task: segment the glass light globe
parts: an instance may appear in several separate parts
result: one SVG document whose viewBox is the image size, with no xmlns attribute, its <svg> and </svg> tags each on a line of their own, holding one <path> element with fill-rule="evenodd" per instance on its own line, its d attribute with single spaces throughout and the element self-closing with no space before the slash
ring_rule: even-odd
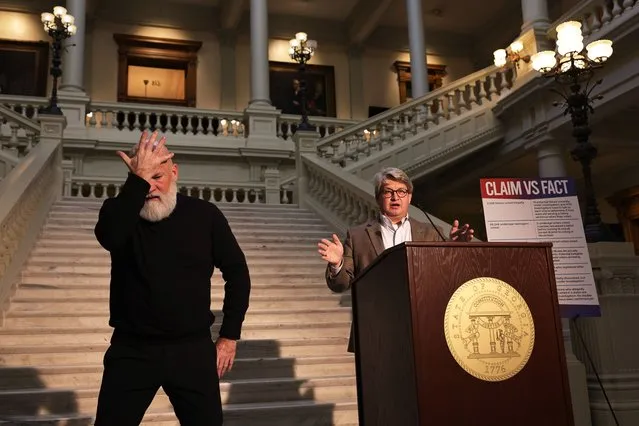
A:
<svg viewBox="0 0 639 426">
<path fill-rule="evenodd" d="M 571 52 L 580 52 L 583 48 L 583 37 L 581 31 L 581 23 L 576 21 L 568 21 L 557 26 L 557 50 L 560 55 L 564 55 Z"/>
<path fill-rule="evenodd" d="M 61 6 L 55 6 L 53 10 L 53 14 L 58 17 L 61 17 L 67 14 L 67 9 Z"/>
<path fill-rule="evenodd" d="M 69 14 L 67 14 L 62 16 L 61 20 L 63 24 L 67 24 L 71 25 L 74 24 L 74 16 Z"/>
<path fill-rule="evenodd" d="M 531 65 L 533 69 L 537 71 L 542 73 L 547 72 L 551 69 L 556 65 L 556 59 L 554 51 L 542 51 L 535 54 L 531 56 Z"/>
<path fill-rule="evenodd" d="M 494 65 L 497 67 L 501 67 L 505 65 L 507 61 L 506 59 L 507 55 L 506 50 L 504 49 L 499 49 L 495 51 L 494 50 L 493 56 L 494 54 Z"/>
<path fill-rule="evenodd" d="M 307 34 L 304 32 L 298 32 L 297 34 L 296 32 L 295 38 L 301 42 L 302 41 L 306 41 L 307 39 Z"/>
<path fill-rule="evenodd" d="M 41 22 L 44 23 L 54 22 L 55 18 L 55 16 L 51 13 L 46 12 L 41 14 Z"/>
<path fill-rule="evenodd" d="M 515 53 L 518 53 L 522 51 L 524 46 L 523 47 L 523 43 L 519 40 L 515 41 L 510 45 L 510 50 Z"/>
<path fill-rule="evenodd" d="M 607 61 L 613 52 L 612 41 L 608 40 L 597 40 L 590 43 L 586 46 L 587 54 L 588 58 L 593 61 L 601 63 Z"/>
</svg>

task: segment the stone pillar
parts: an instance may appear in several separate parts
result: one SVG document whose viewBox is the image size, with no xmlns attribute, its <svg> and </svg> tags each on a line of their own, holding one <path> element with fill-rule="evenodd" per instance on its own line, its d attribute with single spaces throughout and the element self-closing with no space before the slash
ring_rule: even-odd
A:
<svg viewBox="0 0 639 426">
<path fill-rule="evenodd" d="M 64 44 L 72 44 L 76 46 L 69 46 L 66 52 L 63 52 L 62 73 L 59 95 L 59 105 L 67 120 L 67 126 L 65 132 L 65 137 L 76 138 L 86 138 L 86 128 L 85 123 L 87 111 L 87 106 L 90 100 L 85 92 L 84 81 L 85 48 L 86 30 L 86 0 L 67 0 L 66 5 L 68 13 L 74 16 L 77 29 L 76 34 L 68 39 Z"/>
<path fill-rule="evenodd" d="M 235 111 L 237 107 L 236 102 L 236 40 L 237 38 L 235 33 L 227 30 L 219 33 L 220 49 L 221 84 L 221 100 L 220 104 L 222 110 Z"/>
<path fill-rule="evenodd" d="M 575 426 L 590 426 L 591 422 L 587 380 L 585 366 L 575 355 L 573 350 L 569 320 L 562 318 L 562 328 L 564 344 L 570 387 Z M 551 178 L 567 176 L 567 173 L 564 160 L 564 152 L 562 147 L 557 141 L 549 140 L 540 143 L 537 154 L 538 160 L 539 176 L 543 178 Z"/>
<path fill-rule="evenodd" d="M 294 150 L 293 143 L 277 137 L 277 128 L 280 111 L 271 106 L 269 86 L 268 29 L 267 0 L 251 0 L 251 86 L 251 98 L 248 106 L 245 110 L 245 121 L 248 125 L 247 149 L 267 150 L 285 150 L 290 152 Z M 247 150 L 245 153 L 251 154 Z"/>
<path fill-rule="evenodd" d="M 293 200 L 301 207 L 306 207 L 305 196 L 307 192 L 308 178 L 302 159 L 302 155 L 309 154 L 315 155 L 316 151 L 316 143 L 319 135 L 313 131 L 300 131 L 298 130 L 293 137 L 295 144 L 295 156 L 297 180 Z"/>
<path fill-rule="evenodd" d="M 84 65 L 86 22 L 86 0 L 67 0 L 66 5 L 69 14 L 73 15 L 75 19 L 74 23 L 77 29 L 76 34 L 68 39 L 65 44 L 73 44 L 63 54 L 63 70 L 60 88 L 61 91 L 84 92 Z"/>
<path fill-rule="evenodd" d="M 362 47 L 358 46 L 354 46 L 348 49 L 349 67 L 350 91 L 351 119 L 364 120 L 368 118 L 368 111 L 366 111 L 364 84 L 364 68 L 362 55 L 363 51 Z"/>
<path fill-rule="evenodd" d="M 270 96 L 269 85 L 268 34 L 268 0 L 251 0 L 250 7 L 250 21 L 251 43 L 250 49 L 251 53 L 251 95 L 250 104 L 271 105 Z"/>
<path fill-rule="evenodd" d="M 547 32 L 550 27 L 548 12 L 547 0 L 521 0 L 522 14 L 521 41 L 524 43 L 525 53 L 531 55 L 540 51 L 553 49 L 547 37 Z"/>
<path fill-rule="evenodd" d="M 421 0 L 406 0 L 406 4 L 408 19 L 410 53 L 411 71 L 412 99 L 423 96 L 429 92 L 427 71 L 425 41 L 423 23 L 423 17 Z"/>
<path fill-rule="evenodd" d="M 265 183 L 265 200 L 266 204 L 280 204 L 280 173 L 277 167 L 267 167 L 264 173 Z"/>
</svg>

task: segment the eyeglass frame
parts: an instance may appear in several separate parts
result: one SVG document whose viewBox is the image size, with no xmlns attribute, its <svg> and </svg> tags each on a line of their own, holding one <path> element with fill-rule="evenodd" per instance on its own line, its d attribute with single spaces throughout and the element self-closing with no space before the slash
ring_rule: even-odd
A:
<svg viewBox="0 0 639 426">
<path fill-rule="evenodd" d="M 396 190 L 390 189 L 385 189 L 381 191 L 382 198 L 386 198 L 389 199 L 393 197 L 393 194 L 396 194 L 398 198 L 405 198 L 411 192 L 407 189 L 401 188 Z M 404 193 L 404 195 L 400 194 Z"/>
</svg>

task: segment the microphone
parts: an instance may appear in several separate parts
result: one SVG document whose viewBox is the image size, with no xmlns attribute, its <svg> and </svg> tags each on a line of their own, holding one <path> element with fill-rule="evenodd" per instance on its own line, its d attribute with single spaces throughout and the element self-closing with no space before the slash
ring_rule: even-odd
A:
<svg viewBox="0 0 639 426">
<path fill-rule="evenodd" d="M 440 231 L 439 229 L 434 223 L 431 218 L 428 214 L 421 206 L 422 205 L 417 204 L 416 207 L 421 211 L 424 213 L 428 220 L 435 230 L 444 243 L 447 240 Z"/>
</svg>

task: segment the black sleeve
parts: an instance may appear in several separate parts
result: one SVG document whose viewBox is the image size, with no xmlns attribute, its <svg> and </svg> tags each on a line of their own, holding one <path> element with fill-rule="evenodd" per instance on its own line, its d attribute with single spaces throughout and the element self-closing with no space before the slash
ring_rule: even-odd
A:
<svg viewBox="0 0 639 426">
<path fill-rule="evenodd" d="M 139 215 L 150 187 L 149 183 L 135 174 L 129 173 L 128 177 L 121 190 L 120 194 L 116 198 L 107 199 L 100 210 L 99 218 L 94 231 L 96 237 L 101 246 L 107 250 L 111 251 L 125 244 L 135 228 L 140 219 Z"/>
<path fill-rule="evenodd" d="M 240 338 L 242 325 L 248 308 L 251 285 L 248 267 L 245 256 L 232 232 L 227 220 L 218 209 L 215 207 L 212 234 L 214 266 L 220 270 L 224 281 L 223 319 L 219 335 L 225 338 L 236 340 Z"/>
</svg>

